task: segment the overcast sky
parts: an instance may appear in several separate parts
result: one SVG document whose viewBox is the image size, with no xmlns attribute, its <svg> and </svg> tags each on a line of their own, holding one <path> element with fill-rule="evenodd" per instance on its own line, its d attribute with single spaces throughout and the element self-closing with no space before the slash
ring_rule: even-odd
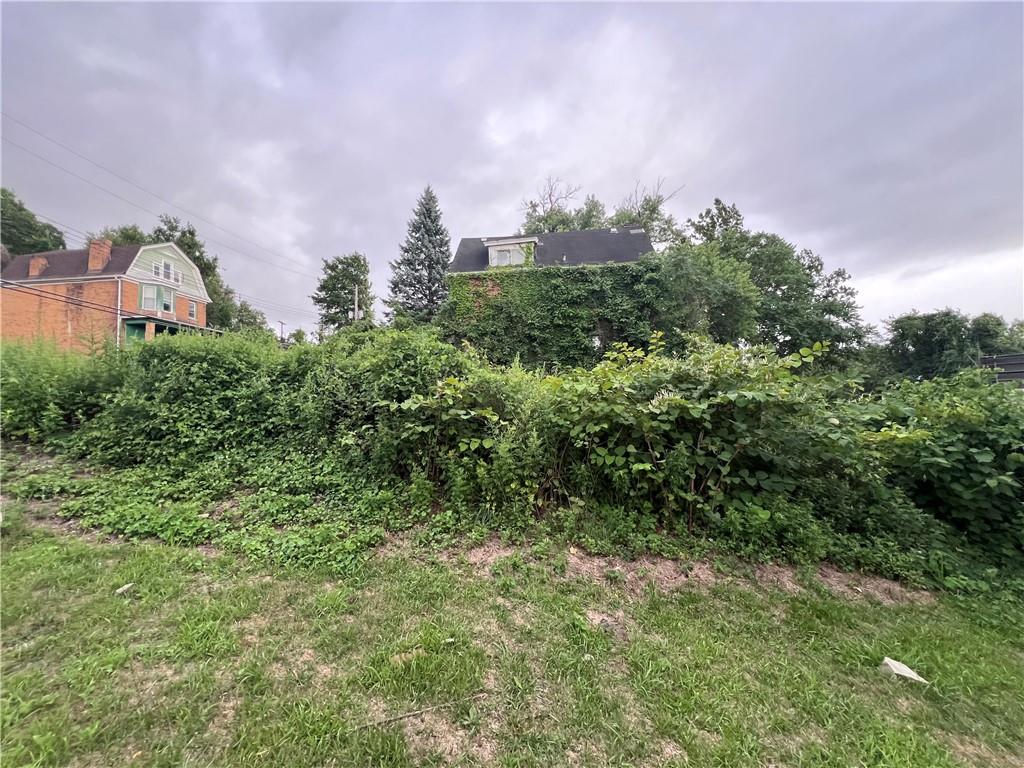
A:
<svg viewBox="0 0 1024 768">
<path fill-rule="evenodd" d="M 520 205 L 549 174 L 569 180 L 613 206 L 639 181 L 683 188 L 669 206 L 681 221 L 707 207 L 716 196 L 737 204 L 752 226 L 775 231 L 853 274 L 866 319 L 877 324 L 890 314 L 948 306 L 1024 317 L 1024 5 L 1009 4 L 580 5 L 2 4 L 2 179 L 35 211 L 60 223 L 73 242 L 105 225 L 135 222 L 149 229 L 163 210 L 192 219 L 221 263 L 228 283 L 263 309 L 269 320 L 314 327 L 311 294 L 322 258 L 359 249 L 370 261 L 375 292 L 381 296 L 417 196 L 428 182 L 437 191 L 454 248 L 461 237 L 513 233 L 522 219 Z M 223 229 L 184 213 L 9 119 L 17 120 Z M 120 196 L 114 196 L 42 160 L 40 156 Z"/>
</svg>

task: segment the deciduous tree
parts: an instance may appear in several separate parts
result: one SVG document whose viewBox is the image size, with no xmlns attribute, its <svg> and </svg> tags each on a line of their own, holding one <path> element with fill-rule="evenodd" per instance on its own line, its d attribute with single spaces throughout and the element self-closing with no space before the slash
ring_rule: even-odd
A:
<svg viewBox="0 0 1024 768">
<path fill-rule="evenodd" d="M 311 298 L 320 311 L 320 321 L 323 326 L 335 330 L 361 320 L 372 321 L 372 306 L 374 298 L 371 292 L 368 261 L 362 253 L 354 252 L 350 254 L 323 260 L 323 273 L 315 293 Z M 360 319 L 352 316 L 354 305 L 354 292 L 358 288 L 359 294 Z"/>
<path fill-rule="evenodd" d="M 10 256 L 62 249 L 66 248 L 65 238 L 62 232 L 53 225 L 41 221 L 9 188 L 1 188 L 0 193 L 0 240 Z"/>
</svg>

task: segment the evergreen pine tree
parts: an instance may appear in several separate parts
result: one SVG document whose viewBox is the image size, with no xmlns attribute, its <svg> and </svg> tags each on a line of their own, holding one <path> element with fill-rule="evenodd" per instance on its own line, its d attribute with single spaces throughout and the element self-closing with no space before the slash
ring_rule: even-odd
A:
<svg viewBox="0 0 1024 768">
<path fill-rule="evenodd" d="M 417 204 L 398 258 L 390 263 L 392 273 L 389 283 L 390 296 L 387 303 L 393 313 L 407 314 L 417 319 L 430 321 L 434 317 L 447 296 L 446 274 L 451 257 L 449 234 L 442 222 L 437 196 L 428 184 Z"/>
</svg>

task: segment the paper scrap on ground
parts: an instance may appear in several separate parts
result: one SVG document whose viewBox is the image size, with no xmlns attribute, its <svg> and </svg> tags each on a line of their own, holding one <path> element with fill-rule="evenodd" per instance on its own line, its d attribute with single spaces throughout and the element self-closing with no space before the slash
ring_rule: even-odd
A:
<svg viewBox="0 0 1024 768">
<path fill-rule="evenodd" d="M 885 657 L 881 665 L 881 670 L 889 673 L 895 676 L 903 677 L 918 682 L 927 684 L 927 681 L 906 665 L 889 657 Z"/>
</svg>

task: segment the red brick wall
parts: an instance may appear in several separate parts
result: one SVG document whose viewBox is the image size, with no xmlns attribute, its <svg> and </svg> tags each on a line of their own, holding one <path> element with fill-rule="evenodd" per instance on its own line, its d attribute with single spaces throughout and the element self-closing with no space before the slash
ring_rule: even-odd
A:
<svg viewBox="0 0 1024 768">
<path fill-rule="evenodd" d="M 188 318 L 188 303 L 191 299 L 178 293 L 175 294 L 175 315 L 173 319 L 168 313 L 141 309 L 139 299 L 139 285 L 133 282 L 125 281 L 123 288 L 122 303 L 122 313 L 128 315 L 146 315 L 204 327 L 206 326 L 206 303 L 196 300 L 197 306 L 197 318 L 193 321 Z"/>
<path fill-rule="evenodd" d="M 117 280 L 104 280 L 56 284 L 27 284 L 24 292 L 16 288 L 0 287 L 0 335 L 5 341 L 14 339 L 26 341 L 41 338 L 53 340 L 62 348 L 86 350 L 101 346 L 106 339 L 112 338 L 116 327 L 116 314 L 87 306 L 75 305 L 62 299 L 76 299 L 116 310 Z M 56 298 L 49 298 L 38 293 L 44 293 Z"/>
<path fill-rule="evenodd" d="M 73 283 L 48 284 L 30 283 L 24 286 L 24 291 L 14 288 L 3 287 L 0 291 L 0 336 L 4 339 L 30 340 L 41 338 L 54 340 L 61 348 L 87 350 L 99 346 L 108 338 L 112 338 L 116 328 L 117 280 L 96 280 Z M 122 283 L 121 316 L 150 315 L 202 327 L 206 326 L 206 303 L 197 300 L 197 318 L 193 321 L 188 318 L 188 297 L 176 295 L 174 319 L 166 314 L 139 308 L 139 285 L 126 279 Z M 75 299 L 108 307 L 110 311 L 64 302 L 63 298 Z M 36 292 L 44 292 L 58 298 L 46 298 Z"/>
</svg>

